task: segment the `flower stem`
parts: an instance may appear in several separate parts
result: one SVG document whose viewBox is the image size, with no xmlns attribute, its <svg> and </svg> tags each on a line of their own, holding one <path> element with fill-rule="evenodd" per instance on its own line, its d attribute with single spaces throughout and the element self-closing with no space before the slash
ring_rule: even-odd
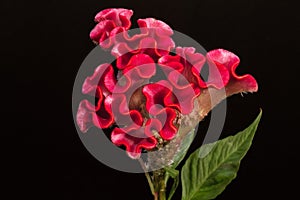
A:
<svg viewBox="0 0 300 200">
<path fill-rule="evenodd" d="M 140 158 L 138 160 L 145 173 L 145 175 L 147 179 L 151 192 L 155 197 L 155 192 L 151 177 L 150 176 L 148 172 L 147 171 L 144 161 Z"/>
<path fill-rule="evenodd" d="M 145 175 L 146 177 L 152 193 L 154 197 L 154 200 L 166 200 L 166 173 L 165 169 L 161 169 L 159 170 L 153 171 L 153 175 L 151 179 L 151 177 L 147 171 L 147 169 L 143 160 L 142 159 L 138 159 L 139 162 L 145 173 Z"/>
<path fill-rule="evenodd" d="M 166 184 L 165 179 L 166 173 L 164 169 L 159 169 L 161 170 L 154 171 L 153 174 L 153 178 L 155 193 L 157 195 L 153 196 L 155 197 L 155 200 L 166 200 Z"/>
</svg>

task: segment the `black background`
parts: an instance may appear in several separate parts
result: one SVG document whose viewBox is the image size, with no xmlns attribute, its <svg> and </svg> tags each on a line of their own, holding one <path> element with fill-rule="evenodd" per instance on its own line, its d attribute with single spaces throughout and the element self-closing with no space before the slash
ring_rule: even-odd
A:
<svg viewBox="0 0 300 200">
<path fill-rule="evenodd" d="M 232 134 L 248 126 L 258 113 L 259 108 L 263 108 L 263 116 L 251 148 L 241 165 L 238 176 L 217 199 L 295 199 L 298 187 L 297 183 L 299 172 L 296 164 L 299 160 L 298 150 L 299 132 L 296 128 L 299 117 L 297 109 L 299 54 L 299 13 L 297 5 L 291 1 L 269 0 L 213 0 L 187 1 L 103 1 L 99 0 L 87 1 L 26 1 L 6 0 L 1 2 L 1 85 L 2 115 L 1 130 L 3 181 L 5 188 L 1 188 L 11 197 L 43 199 L 152 199 L 144 174 L 130 174 L 114 170 L 100 163 L 89 154 L 79 139 L 73 122 L 71 104 L 73 82 L 81 63 L 94 46 L 89 37 L 89 32 L 94 26 L 93 17 L 100 10 L 111 7 L 124 7 L 134 10 L 132 21 L 142 18 L 153 17 L 163 20 L 174 29 L 192 37 L 208 50 L 223 48 L 233 51 L 242 59 L 237 73 L 251 73 L 259 82 L 259 92 L 243 96 L 237 95 L 228 99 L 227 116 L 222 138 Z M 200 145 L 200 141 L 195 140 L 190 151 L 194 150 Z M 180 188 L 173 199 L 180 199 Z"/>
</svg>

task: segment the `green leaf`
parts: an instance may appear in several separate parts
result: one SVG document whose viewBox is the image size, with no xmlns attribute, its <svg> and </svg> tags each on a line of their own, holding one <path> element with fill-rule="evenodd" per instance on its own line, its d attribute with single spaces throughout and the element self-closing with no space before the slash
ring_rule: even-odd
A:
<svg viewBox="0 0 300 200">
<path fill-rule="evenodd" d="M 171 199 L 175 192 L 179 184 L 179 171 L 175 169 L 168 167 L 164 168 L 166 169 L 167 176 L 170 176 L 174 181 L 174 182 L 171 188 L 168 196 L 168 200 L 172 200 Z"/>
<path fill-rule="evenodd" d="M 174 160 L 172 164 L 172 168 L 176 168 L 184 158 L 190 146 L 194 139 L 196 134 L 195 129 L 194 129 L 188 133 L 184 138 L 182 141 L 177 153 L 176 154 L 174 157 Z"/>
<path fill-rule="evenodd" d="M 234 136 L 230 136 L 222 140 L 209 144 L 204 145 L 194 152 L 187 160 L 182 169 L 181 177 L 182 183 L 182 200 L 207 200 L 216 198 L 236 176 L 238 171 L 241 159 L 244 157 L 250 147 L 259 122 L 262 114 L 262 111 L 260 113 L 254 122 L 247 128 Z"/>
</svg>

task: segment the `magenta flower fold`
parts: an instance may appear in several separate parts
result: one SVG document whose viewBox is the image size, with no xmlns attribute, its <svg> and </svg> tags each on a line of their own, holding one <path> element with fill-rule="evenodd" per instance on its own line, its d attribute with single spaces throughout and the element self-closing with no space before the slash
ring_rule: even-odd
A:
<svg viewBox="0 0 300 200">
<path fill-rule="evenodd" d="M 114 8 L 110 9 L 106 9 L 98 13 L 95 17 L 95 22 L 97 22 L 97 24 L 90 34 L 90 37 L 94 42 L 99 43 L 100 46 L 104 48 L 109 48 L 112 44 L 111 36 L 111 32 L 115 29 L 121 27 L 125 30 L 129 29 L 131 25 L 131 23 L 130 19 L 133 13 L 133 11 L 125 9 L 117 9 Z"/>
<path fill-rule="evenodd" d="M 256 81 L 254 77 L 248 74 L 240 76 L 237 75 L 235 71 L 238 66 L 240 62 L 240 61 L 239 57 L 234 54 L 233 53 L 223 49 L 217 49 L 211 51 L 207 53 L 207 59 L 209 66 L 209 73 L 210 73 L 207 84 L 206 82 L 206 87 L 207 87 L 211 86 L 216 88 L 219 89 L 223 86 L 223 87 L 231 83 L 239 82 L 237 83 L 246 91 L 251 92 L 255 92 L 258 90 L 258 86 Z M 222 78 L 214 78 L 217 77 L 218 72 L 220 73 Z"/>
<path fill-rule="evenodd" d="M 157 141 L 156 139 L 150 131 L 141 126 L 139 127 L 134 127 L 136 126 L 127 128 L 119 129 L 121 128 L 116 128 L 112 131 L 111 138 L 112 142 L 117 145 L 119 146 L 121 145 L 125 146 L 128 156 L 132 158 L 132 159 L 136 159 L 139 158 L 141 153 L 143 149 L 150 150 L 156 147 Z M 154 127 L 151 122 L 145 127 Z"/>
</svg>

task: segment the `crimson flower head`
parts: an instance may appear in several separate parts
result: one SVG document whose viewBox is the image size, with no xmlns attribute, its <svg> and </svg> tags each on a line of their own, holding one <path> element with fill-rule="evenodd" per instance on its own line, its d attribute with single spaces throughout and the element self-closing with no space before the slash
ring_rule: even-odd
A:
<svg viewBox="0 0 300 200">
<path fill-rule="evenodd" d="M 206 106 L 202 103 L 208 88 L 213 88 L 217 91 L 224 89 L 228 92 L 227 95 L 245 91 L 254 92 L 258 90 L 256 80 L 250 75 L 238 76 L 235 71 L 240 62 L 238 56 L 224 49 L 213 50 L 204 55 L 198 52 L 192 47 L 178 47 L 172 39 L 173 31 L 166 23 L 153 18 L 139 19 L 138 24 L 140 32 L 133 35 L 127 34 L 131 24 L 130 18 L 133 14 L 132 10 L 111 8 L 101 11 L 94 17 L 97 24 L 90 34 L 91 39 L 104 49 L 109 50 L 116 59 L 115 63 L 107 63 L 99 65 L 91 75 L 85 79 L 81 92 L 96 99 L 94 104 L 85 99 L 80 102 L 77 114 L 77 124 L 81 131 L 85 134 L 92 126 L 111 131 L 111 141 L 116 145 L 124 147 L 129 157 L 138 159 L 143 151 L 155 151 L 174 139 L 178 134 L 182 118 L 189 115 L 199 109 L 194 102 L 200 102 L 200 106 Z M 208 77 L 205 81 L 200 74 L 207 62 L 209 72 Z"/>
</svg>

